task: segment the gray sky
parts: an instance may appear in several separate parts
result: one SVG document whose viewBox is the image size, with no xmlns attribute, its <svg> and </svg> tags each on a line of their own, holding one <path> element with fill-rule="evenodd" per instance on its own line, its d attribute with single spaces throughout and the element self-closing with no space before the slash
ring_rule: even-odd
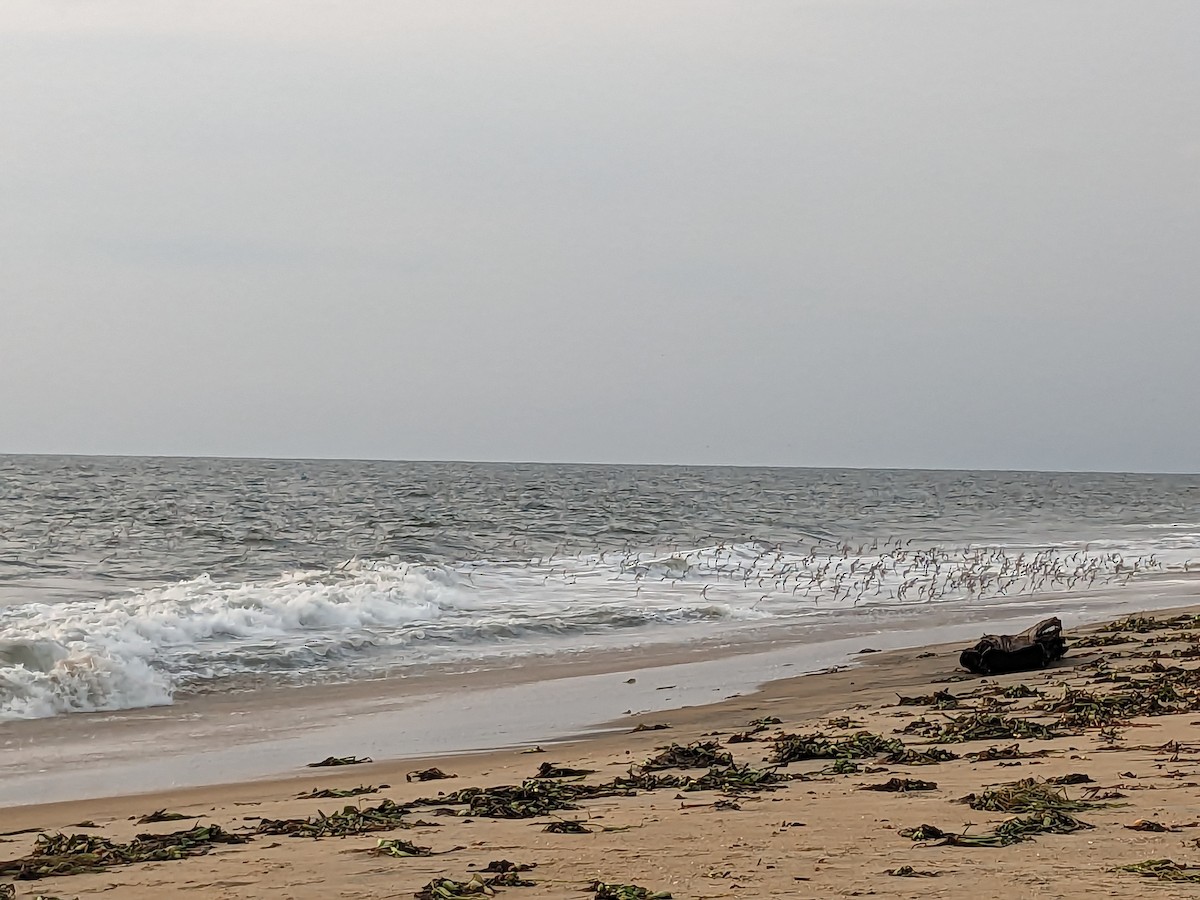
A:
<svg viewBox="0 0 1200 900">
<path fill-rule="evenodd" d="M 1005 0 L 522 3 L 89 0 L 5 0 L 0 26 L 0 451 L 1200 471 L 1200 3 Z"/>
</svg>

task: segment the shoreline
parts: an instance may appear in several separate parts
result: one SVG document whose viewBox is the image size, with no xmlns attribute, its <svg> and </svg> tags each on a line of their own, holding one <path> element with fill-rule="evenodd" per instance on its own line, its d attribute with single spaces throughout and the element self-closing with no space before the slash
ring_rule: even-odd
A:
<svg viewBox="0 0 1200 900">
<path fill-rule="evenodd" d="M 1046 696 L 1096 677 L 1110 665 L 1130 667 L 1147 659 L 1190 668 L 1191 650 L 1173 651 L 1200 636 L 1200 617 L 1164 632 L 1169 617 L 1195 613 L 1195 606 L 1155 612 L 1160 624 L 1109 647 L 1073 648 L 1062 662 L 1042 670 L 987 679 L 955 674 L 960 642 L 867 654 L 850 668 L 773 680 L 754 692 L 704 704 L 619 717 L 587 735 L 537 753 L 500 749 L 293 772 L 286 777 L 6 808 L 3 857 L 12 860 L 31 850 L 34 830 L 78 832 L 126 842 L 138 833 L 165 834 L 212 823 L 251 842 L 217 846 L 203 855 L 18 883 L 18 891 L 88 897 L 112 891 L 137 900 L 185 891 L 206 897 L 408 897 L 434 878 L 449 877 L 465 882 L 491 860 L 503 858 L 538 864 L 516 896 L 577 898 L 589 879 L 636 883 L 683 898 L 873 893 L 897 896 L 955 896 L 1010 897 L 1015 879 L 1026 893 L 1082 898 L 1101 889 L 1109 896 L 1141 897 L 1150 884 L 1135 876 L 1113 874 L 1113 866 L 1157 857 L 1200 863 L 1200 849 L 1187 850 L 1193 797 L 1200 786 L 1200 747 L 1192 738 L 1193 711 L 1134 721 L 1118 736 L 1087 728 L 1043 740 L 1016 738 L 946 744 L 912 735 L 978 707 L 1014 717 L 1029 700 L 988 700 L 1019 684 Z M 747 766 L 762 767 L 779 732 L 842 734 L 845 740 L 866 729 L 918 750 L 934 745 L 952 748 L 959 759 L 931 766 L 855 761 L 839 771 L 826 760 L 793 763 L 780 770 L 795 779 L 766 789 L 687 792 L 647 789 L 582 803 L 577 811 L 498 819 L 483 815 L 438 817 L 433 807 L 413 809 L 405 826 L 337 838 L 253 837 L 263 820 L 303 819 L 323 810 L 375 807 L 385 797 L 402 804 L 467 787 L 521 784 L 542 762 L 593 769 L 586 782 L 632 774 L 663 745 L 717 740 Z M 907 840 L 898 832 L 925 822 L 978 834 L 1013 816 L 955 805 L 954 798 L 1004 781 L 1080 772 L 1130 805 L 1086 807 L 1087 835 L 1051 834 L 1003 848 L 938 847 Z M 437 855 L 396 859 L 367 854 L 382 837 L 432 846 Z M 897 707 L 897 697 L 942 690 L 961 698 L 962 710 L 942 713 L 922 704 Z M 928 793 L 871 793 L 860 788 L 899 775 L 937 783 Z M 1035 755 L 1023 759 L 972 762 L 965 751 L 1011 744 Z M 345 790 L 362 784 L 375 789 L 347 799 L 300 799 L 296 794 L 316 787 Z M 408 782 L 408 774 L 433 766 L 458 777 L 448 781 Z M 545 824 L 566 820 L 582 822 L 583 834 L 546 834 Z M 152 826 L 135 821 L 156 809 L 188 817 Z M 887 875 L 906 866 L 939 874 L 936 882 Z M 1087 635 L 1104 635 L 1103 625 L 1073 629 L 1072 644 Z M 1129 831 L 1134 820 L 1156 822 L 1164 831 Z M 1071 787 L 1070 797 L 1087 797 L 1085 789 Z"/>
<path fill-rule="evenodd" d="M 861 662 L 860 649 L 895 650 L 953 641 L 971 642 L 985 631 L 1018 631 L 1060 605 L 1077 604 L 1061 615 L 1067 628 L 1138 610 L 1182 607 L 1195 596 L 1195 580 L 1173 580 L 1147 586 L 1156 592 L 1122 590 L 1070 598 L 1054 595 L 1000 608 L 989 606 L 928 611 L 939 619 L 914 629 L 912 619 L 892 611 L 821 631 L 777 628 L 744 641 L 630 649 L 522 662 L 506 671 L 443 671 L 420 677 L 191 697 L 174 706 L 23 721 L 0 726 L 0 808 L 291 777 L 309 762 L 331 755 L 369 756 L 378 760 L 429 759 L 591 738 L 634 714 L 708 706 L 782 680 Z"/>
</svg>

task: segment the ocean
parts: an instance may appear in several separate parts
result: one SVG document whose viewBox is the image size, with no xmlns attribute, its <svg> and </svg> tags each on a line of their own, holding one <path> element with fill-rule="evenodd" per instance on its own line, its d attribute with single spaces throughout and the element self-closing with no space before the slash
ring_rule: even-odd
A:
<svg viewBox="0 0 1200 900">
<path fill-rule="evenodd" d="M 885 631 L 966 614 L 975 622 L 1068 613 L 1102 595 L 1156 598 L 1162 585 L 1186 586 L 1200 565 L 1200 476 L 1174 475 L 409 462 L 2 456 L 0 460 L 0 721 L 167 706 L 191 695 L 386 678 L 439 666 L 470 670 L 510 667 L 532 659 L 635 650 L 649 663 L 660 648 L 771 640 L 774 635 L 831 635 L 846 623 Z"/>
</svg>

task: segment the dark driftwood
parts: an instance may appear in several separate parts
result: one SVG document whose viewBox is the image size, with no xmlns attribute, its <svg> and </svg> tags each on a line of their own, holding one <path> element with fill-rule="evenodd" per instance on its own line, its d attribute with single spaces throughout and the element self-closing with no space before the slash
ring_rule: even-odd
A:
<svg viewBox="0 0 1200 900">
<path fill-rule="evenodd" d="M 1038 669 L 1061 658 L 1067 650 L 1060 620 L 1055 617 L 1046 620 L 1017 635 L 985 635 L 976 645 L 963 651 L 960 657 L 960 664 L 971 672 L 981 675 L 993 675 Z"/>
</svg>

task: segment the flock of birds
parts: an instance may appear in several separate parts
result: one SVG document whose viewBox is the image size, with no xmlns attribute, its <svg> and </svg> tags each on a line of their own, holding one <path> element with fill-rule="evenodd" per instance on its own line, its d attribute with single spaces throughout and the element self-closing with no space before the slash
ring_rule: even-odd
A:
<svg viewBox="0 0 1200 900">
<path fill-rule="evenodd" d="M 553 553 L 527 561 L 530 575 L 540 575 L 544 584 L 578 585 L 604 580 L 629 583 L 635 597 L 678 595 L 682 591 L 696 592 L 705 600 L 757 597 L 754 606 L 804 600 L 818 607 L 937 602 L 946 599 L 991 599 L 1052 592 L 1077 592 L 1110 585 L 1125 584 L 1137 577 L 1162 573 L 1168 569 L 1155 553 L 1130 558 L 1117 551 L 1080 548 L 1019 549 L 996 546 L 913 546 L 913 541 L 888 540 L 854 546 L 844 542 L 816 544 L 805 548 L 786 548 L 779 544 L 724 542 L 690 549 L 672 548 L 662 553 L 632 548 L 619 551 L 601 550 L 581 555 Z"/>
</svg>

